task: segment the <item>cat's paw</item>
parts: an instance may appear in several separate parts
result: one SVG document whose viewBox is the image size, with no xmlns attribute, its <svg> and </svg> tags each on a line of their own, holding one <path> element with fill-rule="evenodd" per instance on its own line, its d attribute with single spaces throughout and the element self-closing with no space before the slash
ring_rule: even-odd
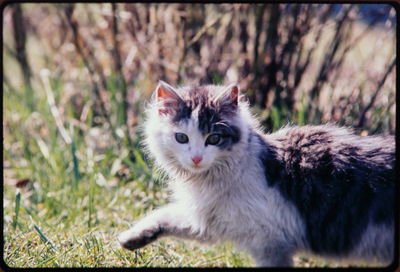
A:
<svg viewBox="0 0 400 272">
<path fill-rule="evenodd" d="M 144 229 L 139 231 L 138 231 L 133 228 L 129 230 L 123 232 L 119 234 L 117 239 L 123 247 L 129 250 L 135 250 L 145 246 L 150 243 L 156 240 L 162 232 L 162 230 L 159 226 L 155 228 Z"/>
</svg>

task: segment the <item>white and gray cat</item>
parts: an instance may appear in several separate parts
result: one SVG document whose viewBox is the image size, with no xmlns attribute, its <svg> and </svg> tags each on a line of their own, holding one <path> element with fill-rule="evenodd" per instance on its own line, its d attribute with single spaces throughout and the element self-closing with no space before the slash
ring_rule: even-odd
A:
<svg viewBox="0 0 400 272">
<path fill-rule="evenodd" d="M 219 241 L 231 241 L 251 254 L 258 266 L 293 266 L 292 256 L 298 252 L 309 252 L 321 256 L 338 258 L 342 260 L 365 260 L 381 265 L 388 265 L 394 260 L 395 144 L 393 136 L 357 136 L 346 129 L 329 125 L 293 127 L 286 127 L 272 134 L 264 135 L 249 110 L 248 103 L 244 102 L 236 85 L 224 86 L 209 85 L 205 86 L 175 88 L 160 81 L 147 112 L 147 119 L 145 125 L 145 146 L 159 168 L 166 172 L 170 179 L 168 185 L 172 193 L 172 201 L 167 205 L 152 212 L 139 221 L 130 229 L 120 234 L 118 238 L 123 247 L 134 250 L 144 246 L 163 236 L 172 236 L 213 243 Z"/>
</svg>

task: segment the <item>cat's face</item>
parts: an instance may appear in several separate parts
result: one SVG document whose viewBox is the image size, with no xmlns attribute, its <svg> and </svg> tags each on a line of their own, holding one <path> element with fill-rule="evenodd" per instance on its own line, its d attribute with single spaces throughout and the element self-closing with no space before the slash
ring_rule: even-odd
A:
<svg viewBox="0 0 400 272">
<path fill-rule="evenodd" d="M 227 156 L 231 155 L 233 146 L 238 143 L 241 137 L 240 129 L 235 123 L 238 107 L 238 87 L 233 85 L 227 87 L 217 86 L 187 87 L 180 89 L 175 89 L 162 81 L 156 89 L 154 110 L 152 118 L 157 119 L 152 125 L 149 135 L 151 143 L 150 149 L 158 160 L 163 164 L 194 173 L 200 173 L 214 167 L 224 165 Z"/>
</svg>

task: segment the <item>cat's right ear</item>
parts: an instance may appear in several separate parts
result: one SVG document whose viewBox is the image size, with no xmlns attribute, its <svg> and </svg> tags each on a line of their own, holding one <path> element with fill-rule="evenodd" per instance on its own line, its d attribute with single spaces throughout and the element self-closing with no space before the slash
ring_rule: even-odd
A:
<svg viewBox="0 0 400 272">
<path fill-rule="evenodd" d="M 155 94 L 156 99 L 159 113 L 161 115 L 168 115 L 174 113 L 179 106 L 179 103 L 183 101 L 172 86 L 163 81 L 159 81 L 159 83 L 156 89 Z"/>
</svg>

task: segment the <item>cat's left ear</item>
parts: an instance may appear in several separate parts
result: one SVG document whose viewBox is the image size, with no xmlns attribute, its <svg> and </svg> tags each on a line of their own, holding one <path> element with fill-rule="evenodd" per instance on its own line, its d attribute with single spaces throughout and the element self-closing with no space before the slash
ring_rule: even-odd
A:
<svg viewBox="0 0 400 272">
<path fill-rule="evenodd" d="M 228 106 L 234 109 L 235 108 L 238 106 L 239 92 L 239 86 L 238 88 L 237 84 L 231 84 L 226 87 L 216 99 L 220 104 L 220 105 L 227 106 Z"/>
</svg>

